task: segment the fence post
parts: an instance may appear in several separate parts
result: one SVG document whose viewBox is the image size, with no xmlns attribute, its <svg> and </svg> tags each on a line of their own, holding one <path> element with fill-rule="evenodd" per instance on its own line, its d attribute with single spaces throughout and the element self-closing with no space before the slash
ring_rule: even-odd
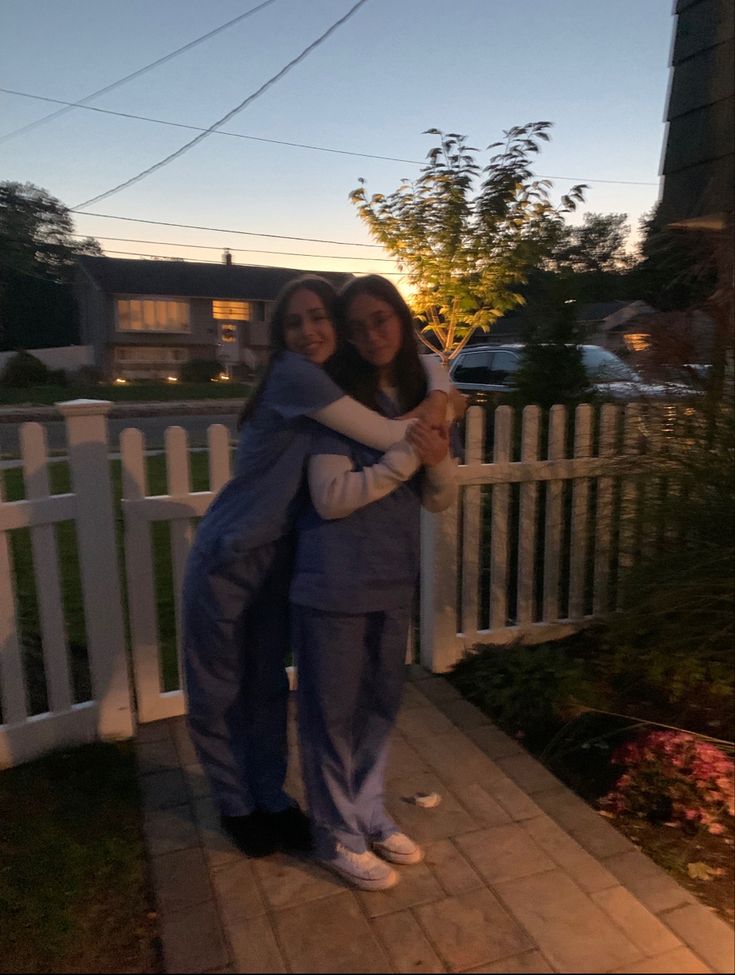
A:
<svg viewBox="0 0 735 975">
<path fill-rule="evenodd" d="M 461 655 L 462 646 L 457 633 L 457 587 L 459 522 L 457 501 L 450 508 L 436 515 L 421 509 L 421 570 L 420 593 L 420 659 L 423 666 L 435 673 L 441 673 L 450 669 Z"/>
<path fill-rule="evenodd" d="M 81 399 L 54 404 L 65 419 L 72 485 L 77 501 L 76 527 L 93 699 L 98 703 L 98 735 L 103 738 L 127 738 L 134 734 L 133 709 L 125 637 L 124 619 L 116 537 L 115 513 L 110 472 L 107 415 L 112 405 L 109 401 Z"/>
</svg>

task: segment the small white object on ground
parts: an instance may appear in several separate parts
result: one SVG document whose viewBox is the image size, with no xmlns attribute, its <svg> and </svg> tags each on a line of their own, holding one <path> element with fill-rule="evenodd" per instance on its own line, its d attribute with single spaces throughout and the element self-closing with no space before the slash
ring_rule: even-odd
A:
<svg viewBox="0 0 735 975">
<path fill-rule="evenodd" d="M 421 808 L 432 808 L 438 805 L 441 801 L 441 795 L 435 792 L 428 793 L 422 792 L 417 792 L 408 800 Z"/>
</svg>

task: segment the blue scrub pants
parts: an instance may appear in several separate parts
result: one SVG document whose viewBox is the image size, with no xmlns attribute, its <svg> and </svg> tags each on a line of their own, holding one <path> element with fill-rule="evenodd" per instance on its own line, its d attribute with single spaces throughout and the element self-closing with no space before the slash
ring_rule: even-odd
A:
<svg viewBox="0 0 735 975">
<path fill-rule="evenodd" d="M 356 853 L 365 852 L 371 840 L 383 839 L 399 829 L 384 809 L 384 781 L 391 733 L 399 710 L 405 674 L 405 658 L 410 606 L 360 615 L 329 612 L 292 604 L 294 643 L 298 672 L 298 712 L 302 767 L 317 857 L 333 859 L 337 841 Z"/>
<path fill-rule="evenodd" d="M 194 547 L 189 557 L 183 590 L 184 656 L 190 734 L 221 814 L 228 816 L 248 815 L 257 809 L 278 813 L 293 804 L 283 789 L 287 762 L 287 707 L 289 686 L 285 666 L 290 640 L 288 617 L 288 590 L 291 570 L 292 540 L 284 538 L 243 553 L 241 557 L 214 566 L 206 553 Z"/>
</svg>

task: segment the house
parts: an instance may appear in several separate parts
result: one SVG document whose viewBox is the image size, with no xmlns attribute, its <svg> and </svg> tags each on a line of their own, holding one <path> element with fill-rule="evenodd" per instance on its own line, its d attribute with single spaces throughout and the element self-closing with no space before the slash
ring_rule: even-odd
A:
<svg viewBox="0 0 735 975">
<path fill-rule="evenodd" d="M 663 185 L 659 212 L 669 227 L 689 235 L 697 235 L 709 248 L 714 260 L 717 275 L 716 300 L 710 302 L 708 310 L 714 319 L 709 348 L 709 360 L 713 365 L 712 391 L 728 389 L 731 398 L 735 381 L 735 299 L 733 285 L 735 254 L 735 7 L 732 0 L 675 0 L 676 23 L 671 60 L 671 81 L 666 116 L 668 127 L 662 163 Z"/>
<path fill-rule="evenodd" d="M 93 348 L 94 364 L 106 378 L 161 379 L 177 375 L 183 364 L 193 359 L 217 360 L 232 378 L 245 378 L 267 355 L 270 347 L 269 312 L 281 289 L 292 279 L 307 272 L 299 269 L 235 265 L 227 252 L 223 264 L 160 260 L 121 259 L 81 255 L 76 263 L 75 290 L 79 308 L 81 341 Z M 337 272 L 317 272 L 339 287 L 353 275 Z"/>
<path fill-rule="evenodd" d="M 620 356 L 627 357 L 646 350 L 650 344 L 650 332 L 645 318 L 654 313 L 654 309 L 644 301 L 636 300 L 615 300 L 581 305 L 577 314 L 577 320 L 583 331 L 585 343 L 599 345 Z"/>
<path fill-rule="evenodd" d="M 662 168 L 664 178 L 660 212 L 670 225 L 695 231 L 731 233 L 735 200 L 735 7 L 732 0 L 676 0 L 675 13 L 677 18 L 671 59 L 672 73 L 666 117 L 668 125 Z M 728 267 L 732 267 L 732 238 Z"/>
</svg>

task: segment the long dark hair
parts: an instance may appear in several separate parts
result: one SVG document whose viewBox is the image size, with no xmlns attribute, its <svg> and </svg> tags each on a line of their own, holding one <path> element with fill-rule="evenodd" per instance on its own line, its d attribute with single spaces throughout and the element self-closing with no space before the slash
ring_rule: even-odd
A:
<svg viewBox="0 0 735 975">
<path fill-rule="evenodd" d="M 291 281 L 281 290 L 273 308 L 270 320 L 270 334 L 271 354 L 266 367 L 255 389 L 248 400 L 244 404 L 238 416 L 237 425 L 238 430 L 249 419 L 259 404 L 274 362 L 278 354 L 286 350 L 285 335 L 285 319 L 291 297 L 299 290 L 308 290 L 320 299 L 334 322 L 335 316 L 336 294 L 334 287 L 325 279 L 317 275 L 309 274 L 300 276 Z"/>
<path fill-rule="evenodd" d="M 358 296 L 366 294 L 385 302 L 394 310 L 401 324 L 402 342 L 395 361 L 395 372 L 401 411 L 409 411 L 419 404 L 427 392 L 426 375 L 420 361 L 415 334 L 413 316 L 409 307 L 394 284 L 380 275 L 372 274 L 349 281 L 338 293 L 336 307 L 336 324 L 339 349 L 326 366 L 327 372 L 346 392 L 370 408 L 380 411 L 377 396 L 379 388 L 379 380 L 377 370 L 363 359 L 347 340 L 347 322 L 350 306 Z"/>
</svg>

